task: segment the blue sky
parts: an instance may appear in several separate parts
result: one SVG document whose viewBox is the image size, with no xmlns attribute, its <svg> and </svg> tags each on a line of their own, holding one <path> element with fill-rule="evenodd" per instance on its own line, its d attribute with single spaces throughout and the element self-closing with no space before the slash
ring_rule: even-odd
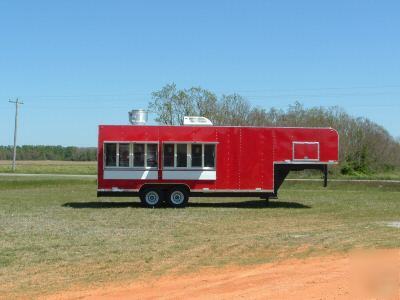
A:
<svg viewBox="0 0 400 300">
<path fill-rule="evenodd" d="M 386 127 L 393 136 L 400 137 L 400 1 L 145 1 L 10 1 L 0 1 L 0 145 L 12 144 L 14 108 L 7 100 L 18 97 L 25 102 L 20 111 L 19 144 L 51 144 L 89 146 L 96 145 L 98 124 L 125 124 L 128 120 L 127 113 L 131 108 L 146 108 L 150 93 L 173 81 L 181 88 L 200 86 L 214 91 L 218 94 L 238 92 L 244 96 L 255 106 L 285 108 L 296 100 L 307 106 L 323 106 L 340 105 L 354 116 L 365 116 Z"/>
</svg>

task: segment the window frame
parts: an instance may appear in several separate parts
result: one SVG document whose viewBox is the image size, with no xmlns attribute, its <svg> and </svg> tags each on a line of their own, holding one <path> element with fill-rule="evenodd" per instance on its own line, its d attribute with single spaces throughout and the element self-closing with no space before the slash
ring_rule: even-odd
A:
<svg viewBox="0 0 400 300">
<path fill-rule="evenodd" d="M 178 144 L 174 144 L 174 168 L 181 169 L 185 169 L 189 168 L 190 164 L 189 157 L 189 144 L 184 143 L 179 143 L 180 145 L 184 145 L 186 144 L 186 166 L 180 167 L 177 166 L 178 162 Z"/>
<path fill-rule="evenodd" d="M 118 167 L 119 162 L 118 161 L 118 155 L 117 155 L 119 152 L 119 147 L 118 143 L 114 142 L 104 142 L 103 145 L 103 168 L 114 168 Z M 106 144 L 116 144 L 115 162 L 115 166 L 107 166 L 106 155 L 107 153 L 106 148 Z"/>
<path fill-rule="evenodd" d="M 107 169 L 108 170 L 116 170 L 114 169 L 123 170 L 159 170 L 159 157 L 160 143 L 157 141 L 103 141 L 103 170 Z M 147 144 L 157 144 L 157 167 L 147 167 Z M 134 144 L 144 144 L 144 166 L 133 166 L 134 158 Z M 105 149 L 107 144 L 116 144 L 116 166 L 106 166 L 106 153 Z M 129 166 L 119 166 L 119 144 L 129 144 Z"/>
<path fill-rule="evenodd" d="M 129 168 L 131 164 L 131 157 L 130 153 L 131 149 L 130 143 L 126 142 L 124 143 L 119 143 L 115 144 L 117 145 L 116 149 L 117 147 L 116 166 L 116 167 L 123 168 Z M 120 166 L 120 144 L 128 144 L 128 152 L 129 150 L 128 159 L 128 166 Z"/>
<path fill-rule="evenodd" d="M 146 168 L 147 162 L 146 158 L 147 158 L 146 152 L 147 148 L 147 144 L 142 142 L 134 142 L 136 143 L 131 143 L 132 145 L 132 164 L 131 162 L 130 167 L 138 169 L 142 168 Z M 136 144 L 139 144 L 144 146 L 143 149 L 143 166 L 135 166 L 134 163 L 135 153 L 134 149 Z"/>
<path fill-rule="evenodd" d="M 148 169 L 159 169 L 159 153 L 160 155 L 159 143 L 157 142 L 150 142 L 148 143 L 144 143 L 145 145 L 145 153 L 144 157 L 145 161 L 145 168 Z M 148 162 L 148 145 L 157 145 L 156 150 L 156 160 L 157 166 L 153 167 L 155 166 L 151 167 L 147 166 Z M 132 149 L 133 147 L 133 142 L 132 144 Z M 133 161 L 133 156 L 132 159 Z"/>
<path fill-rule="evenodd" d="M 190 167 L 188 164 L 188 166 L 193 169 L 199 168 L 203 169 L 204 167 L 204 144 L 202 143 L 193 143 L 187 148 L 190 148 L 190 154 L 189 152 L 190 160 Z M 193 160 L 192 153 L 193 145 L 201 145 L 201 166 L 193 166 Z M 215 161 L 214 164 L 215 166 Z"/>
<path fill-rule="evenodd" d="M 194 141 L 196 142 L 190 141 L 167 141 L 162 143 L 162 157 L 161 161 L 163 169 L 168 170 L 216 170 L 217 166 L 217 148 L 218 142 L 206 142 Z M 177 144 L 187 144 L 187 167 L 177 167 Z M 204 145 L 214 145 L 214 167 L 204 167 Z M 164 145 L 167 144 L 169 145 L 174 144 L 174 166 L 172 167 L 168 166 L 164 166 Z M 199 143 L 202 147 L 201 162 L 201 167 L 198 166 L 194 167 L 192 165 L 192 145 L 199 145 Z"/>
<path fill-rule="evenodd" d="M 208 170 L 216 169 L 216 164 L 217 158 L 216 159 L 217 152 L 217 148 L 215 144 L 214 146 L 214 164 L 213 162 L 214 167 L 208 167 L 204 166 L 205 162 L 205 146 L 206 144 L 204 144 L 202 146 L 202 168 Z M 211 144 L 207 144 L 208 145 L 210 145 Z"/>
</svg>

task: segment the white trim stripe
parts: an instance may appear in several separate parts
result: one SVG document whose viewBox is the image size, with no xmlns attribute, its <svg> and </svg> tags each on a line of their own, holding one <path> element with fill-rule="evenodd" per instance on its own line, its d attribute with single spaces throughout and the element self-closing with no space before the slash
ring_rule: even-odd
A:
<svg viewBox="0 0 400 300">
<path fill-rule="evenodd" d="M 162 179 L 167 180 L 175 179 L 188 180 L 216 180 L 216 171 L 214 170 L 163 170 L 162 175 Z"/>
<path fill-rule="evenodd" d="M 158 171 L 156 170 L 104 170 L 104 172 L 103 179 L 115 179 L 146 180 L 157 180 L 158 178 Z"/>
</svg>

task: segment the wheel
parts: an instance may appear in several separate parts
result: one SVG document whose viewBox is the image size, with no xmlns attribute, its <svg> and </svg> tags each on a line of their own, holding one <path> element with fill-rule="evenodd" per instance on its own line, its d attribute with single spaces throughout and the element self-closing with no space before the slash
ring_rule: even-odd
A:
<svg viewBox="0 0 400 300">
<path fill-rule="evenodd" d="M 156 188 L 150 188 L 143 190 L 140 194 L 140 198 L 143 205 L 147 207 L 151 207 L 152 208 L 160 206 L 162 202 L 162 191 Z"/>
<path fill-rule="evenodd" d="M 182 187 L 174 187 L 169 191 L 167 199 L 168 204 L 172 207 L 178 208 L 182 208 L 186 206 L 187 203 L 189 198 L 187 189 Z"/>
</svg>

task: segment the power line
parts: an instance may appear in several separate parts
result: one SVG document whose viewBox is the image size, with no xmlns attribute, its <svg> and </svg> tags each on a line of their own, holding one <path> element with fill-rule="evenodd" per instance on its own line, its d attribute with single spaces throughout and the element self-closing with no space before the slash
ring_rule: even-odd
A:
<svg viewBox="0 0 400 300">
<path fill-rule="evenodd" d="M 262 92 L 286 92 L 307 91 L 314 91 L 335 90 L 358 90 L 375 89 L 400 88 L 400 85 L 372 85 L 370 86 L 361 86 L 339 87 L 332 87 L 310 88 L 298 88 L 290 89 L 292 88 L 284 89 L 256 89 L 238 90 L 234 90 L 233 92 L 241 93 Z M 220 92 L 224 92 L 222 91 L 217 91 Z"/>
<path fill-rule="evenodd" d="M 342 90 L 344 91 L 355 90 L 353 91 L 380 89 L 396 89 L 400 88 L 400 85 L 373 85 L 369 86 L 362 86 L 340 87 L 305 88 L 281 89 L 249 89 L 237 90 L 233 89 L 229 90 L 212 90 L 219 94 L 241 93 L 246 94 L 257 93 L 261 97 L 288 96 L 292 96 L 302 92 L 320 91 L 322 93 L 312 93 L 311 97 L 318 95 L 324 96 L 323 91 L 338 91 Z M 87 98 L 91 100 L 101 100 L 97 98 L 110 98 L 108 99 L 115 98 L 122 100 L 121 97 L 130 97 L 141 96 L 150 97 L 153 92 L 136 91 L 138 92 L 107 93 L 77 94 L 61 95 L 63 94 L 45 95 L 23 95 L 33 99 L 38 99 L 52 101 L 55 99 L 82 100 L 81 98 Z M 345 96 L 354 94 L 344 93 L 346 94 L 338 94 L 339 96 L 343 95 Z M 275 96 L 273 93 L 279 93 Z M 125 100 L 133 101 L 130 99 L 125 99 Z M 356 96 L 359 93 L 355 92 Z M 278 94 L 283 92 L 284 94 Z M 80 99 L 73 99 L 78 98 Z"/>
<path fill-rule="evenodd" d="M 14 145 L 13 154 L 13 158 L 12 169 L 14 173 L 16 169 L 16 150 L 17 136 L 18 118 L 18 109 L 20 104 L 24 104 L 23 102 L 19 101 L 18 97 L 15 101 L 9 100 L 10 103 L 14 103 L 15 105 L 15 118 L 14 137 Z"/>
</svg>

